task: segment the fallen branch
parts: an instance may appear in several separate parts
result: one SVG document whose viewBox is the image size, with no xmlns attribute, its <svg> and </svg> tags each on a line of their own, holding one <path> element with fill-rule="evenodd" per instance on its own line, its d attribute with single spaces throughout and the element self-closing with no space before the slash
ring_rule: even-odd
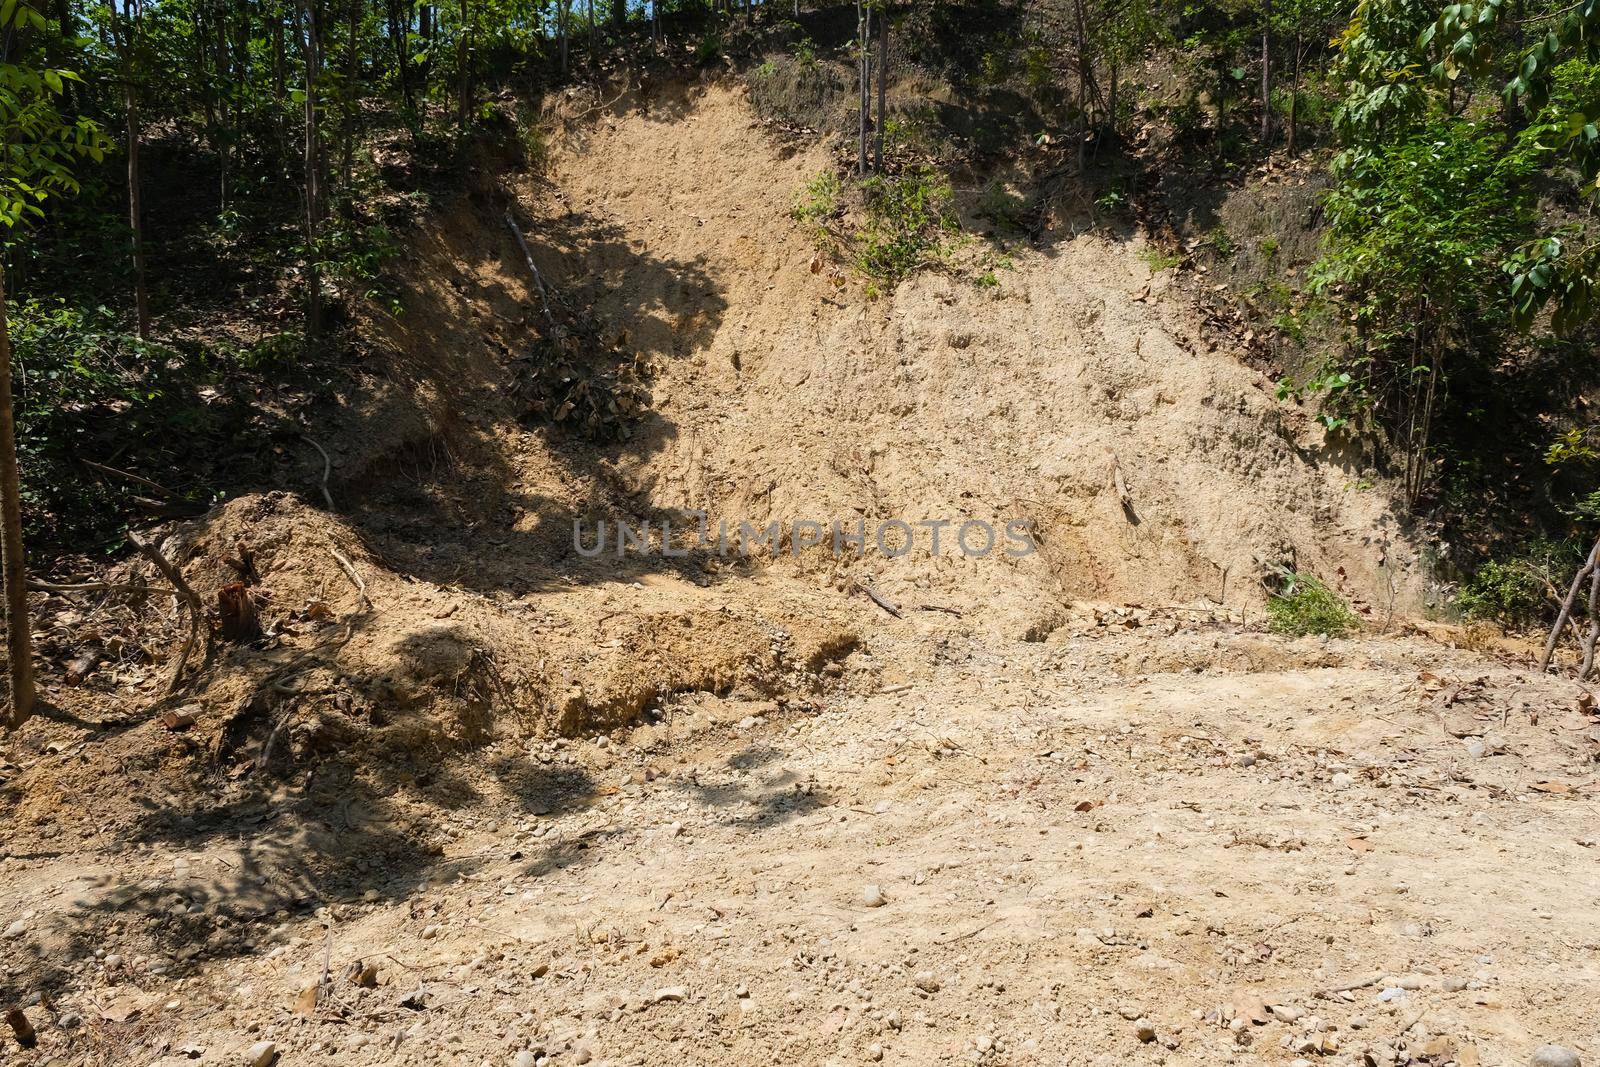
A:
<svg viewBox="0 0 1600 1067">
<path fill-rule="evenodd" d="M 328 550 L 357 591 L 361 599 L 363 610 L 372 611 L 373 605 L 367 593 L 366 585 L 356 570 L 353 563 L 336 548 L 329 546 Z"/>
<path fill-rule="evenodd" d="M 180 686 L 187 663 L 199 634 L 203 608 L 201 599 L 179 572 L 162 554 L 153 542 L 147 542 L 131 531 L 127 534 L 129 541 L 147 557 L 174 588 L 189 607 L 190 625 L 189 632 L 168 685 L 167 694 L 175 693 Z"/>
<path fill-rule="evenodd" d="M 302 438 L 316 449 L 323 459 L 324 464 L 320 487 L 322 495 L 329 511 L 333 513 L 336 509 L 329 489 L 329 480 L 331 473 L 331 459 L 328 453 L 318 442 L 306 435 L 301 434 Z"/>
<path fill-rule="evenodd" d="M 852 583 L 879 607 L 892 616 L 898 618 L 902 617 L 902 613 L 899 608 L 878 593 L 866 583 L 857 580 Z"/>
<path fill-rule="evenodd" d="M 136 584 L 118 583 L 88 583 L 58 584 L 29 579 L 27 585 L 28 590 L 57 594 L 96 592 L 112 592 L 147 593 L 152 592 L 148 586 Z"/>
<path fill-rule="evenodd" d="M 88 467 L 99 472 L 122 478 L 145 487 L 163 496 L 176 501 L 188 503 L 182 495 L 142 476 L 85 458 L 80 460 Z"/>
<path fill-rule="evenodd" d="M 1586 679 L 1594 663 L 1597 639 L 1600 639 L 1600 614 L 1596 614 L 1600 607 L 1600 567 L 1596 567 L 1591 573 L 1590 586 L 1587 605 L 1588 615 L 1588 633 L 1581 643 L 1582 657 L 1578 675 L 1580 681 Z"/>
<path fill-rule="evenodd" d="M 928 603 L 920 604 L 920 609 L 925 611 L 940 612 L 959 618 L 963 617 L 963 613 L 957 609 L 942 605 Z"/>
<path fill-rule="evenodd" d="M 523 233 L 509 208 L 505 214 L 505 222 L 513 234 L 523 255 L 526 264 L 532 274 L 536 287 L 545 319 L 552 331 L 557 327 L 551 311 L 541 273 L 535 263 L 528 244 Z"/>
</svg>

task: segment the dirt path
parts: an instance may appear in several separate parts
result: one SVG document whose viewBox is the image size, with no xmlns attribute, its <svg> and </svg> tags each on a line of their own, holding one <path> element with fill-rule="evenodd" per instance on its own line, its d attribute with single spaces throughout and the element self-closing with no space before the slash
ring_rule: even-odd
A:
<svg viewBox="0 0 1600 1067">
<path fill-rule="evenodd" d="M 909 677 L 806 707 L 700 697 L 673 706 L 657 723 L 599 742 L 500 744 L 442 771 L 435 785 L 458 799 L 415 819 L 376 815 L 384 787 L 279 832 L 269 811 L 190 822 L 180 842 L 155 836 L 113 857 L 74 846 L 9 858 L 0 872 L 14 970 L 63 954 L 68 962 L 47 1008 L 30 1007 L 43 1052 L 66 1062 L 244 1063 L 247 1045 L 270 1040 L 286 1063 L 1171 1063 L 1519 1063 L 1545 1039 L 1598 1055 L 1594 721 L 1573 704 L 1574 689 L 1414 639 L 1300 643 L 1159 624 L 1136 631 L 1098 627 L 1055 643 L 987 645 L 945 635 L 853 657 L 844 684 L 898 661 Z M 417 869 L 373 865 L 332 884 L 308 869 L 322 836 L 359 833 L 386 818 L 430 855 Z M 351 981 L 367 965 L 376 987 Z"/>
</svg>

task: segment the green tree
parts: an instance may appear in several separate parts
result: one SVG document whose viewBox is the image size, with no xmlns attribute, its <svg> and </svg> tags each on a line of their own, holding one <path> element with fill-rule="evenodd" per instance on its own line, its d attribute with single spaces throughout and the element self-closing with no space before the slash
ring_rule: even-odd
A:
<svg viewBox="0 0 1600 1067">
<path fill-rule="evenodd" d="M 78 191 L 72 167 L 83 156 L 98 161 L 103 157 L 104 141 L 96 125 L 87 119 L 64 117 L 57 107 L 69 84 L 78 80 L 73 72 L 25 62 L 30 34 L 47 32 L 48 22 L 37 10 L 16 0 L 0 0 L 0 54 L 9 58 L 0 62 L 0 222 L 10 231 L 42 216 L 49 199 Z M 20 726 L 32 713 L 36 700 L 32 663 L 32 647 L 21 523 L 21 493 L 16 451 L 11 381 L 11 346 L 6 312 L 5 277 L 0 267 L 0 556 L 3 560 L 11 698 L 8 728 Z"/>
</svg>

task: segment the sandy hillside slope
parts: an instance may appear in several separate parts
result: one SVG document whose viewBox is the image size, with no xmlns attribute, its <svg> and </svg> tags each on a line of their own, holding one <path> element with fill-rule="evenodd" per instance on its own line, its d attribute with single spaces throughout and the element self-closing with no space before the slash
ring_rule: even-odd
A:
<svg viewBox="0 0 1600 1067">
<path fill-rule="evenodd" d="M 1193 313 L 1138 256 L 1142 241 L 1093 234 L 1059 240 L 1043 250 L 1013 249 L 993 291 L 955 273 L 924 273 L 877 301 L 811 270 L 814 248 L 788 212 L 802 188 L 826 163 L 826 152 L 780 147 L 752 117 L 739 89 L 713 86 L 671 109 L 633 109 L 575 133 L 555 157 L 551 189 L 532 191 L 529 200 L 606 236 L 577 245 L 578 257 L 553 261 L 553 273 L 583 286 L 609 320 L 628 328 L 647 351 L 665 353 L 654 426 L 615 458 L 626 479 L 658 507 L 700 509 L 730 521 L 869 519 L 1033 520 L 1043 552 L 1028 561 L 927 559 L 923 543 L 896 564 L 872 563 L 890 592 L 932 591 L 1012 632 L 1026 632 L 1066 598 L 1162 602 L 1228 597 L 1234 607 L 1259 603 L 1258 579 L 1273 565 L 1291 563 L 1338 583 L 1378 612 L 1416 610 L 1426 594 L 1417 552 L 1400 533 L 1381 486 L 1340 465 L 1303 414 L 1274 400 L 1260 376 L 1201 341 Z M 1119 467 L 1132 507 L 1124 510 L 1112 468 Z"/>
<path fill-rule="evenodd" d="M 41 1064 L 804 1065 L 1522 1065 L 1547 1040 L 1600 1059 L 1596 703 L 1591 690 L 1530 670 L 1525 653 L 1466 651 L 1381 620 L 1421 601 L 1425 577 L 1377 489 L 1327 456 L 1314 429 L 1225 353 L 1206 350 L 1188 306 L 1140 261 L 1137 241 L 1085 235 L 1014 255 L 995 292 L 949 272 L 923 275 L 878 300 L 822 268 L 787 209 L 824 154 L 771 140 L 733 88 L 711 85 L 589 115 L 556 142 L 549 172 L 512 189 L 540 271 L 573 307 L 591 302 L 659 365 L 651 414 L 632 439 L 595 449 L 521 420 L 513 370 L 539 306 L 497 190 L 474 192 L 417 237 L 404 316 L 373 324 L 368 374 L 316 431 L 329 454 L 303 489 L 233 499 L 200 521 L 163 529 L 160 544 L 207 603 L 243 580 L 260 600 L 260 634 L 218 645 L 178 696 L 163 698 L 184 629 L 170 596 L 41 595 L 41 641 L 98 643 L 101 661 L 78 685 L 47 679 L 55 711 L 0 743 L 0 797 L 11 817 L 0 850 L 0 1003 L 18 1005 L 38 1040 L 3 1061 Z M 697 509 L 726 520 L 1033 518 L 1044 550 L 1023 560 L 942 558 L 586 559 L 569 542 L 575 516 L 655 517 Z M 1263 632 L 1258 575 L 1289 559 L 1359 596 L 1375 625 L 1349 639 L 1288 639 Z M 109 577 L 165 588 L 136 560 Z"/>
</svg>

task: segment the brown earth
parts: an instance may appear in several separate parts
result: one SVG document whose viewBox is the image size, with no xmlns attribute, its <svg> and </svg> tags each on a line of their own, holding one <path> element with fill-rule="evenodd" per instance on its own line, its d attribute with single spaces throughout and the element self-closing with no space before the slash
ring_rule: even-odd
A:
<svg viewBox="0 0 1600 1067">
<path fill-rule="evenodd" d="M 1202 339 L 1200 312 L 1140 259 L 1141 238 L 1086 234 L 1011 252 L 997 290 L 974 285 L 969 264 L 997 261 L 978 241 L 878 300 L 815 252 L 788 209 L 829 150 L 770 139 L 734 88 L 712 85 L 550 110 L 552 161 L 543 176 L 491 177 L 419 234 L 403 274 L 405 314 L 366 313 L 369 358 L 312 437 L 330 456 L 326 491 L 309 443 L 304 491 L 237 498 L 161 541 L 207 604 L 245 574 L 263 632 L 217 646 L 181 696 L 163 700 L 184 627 L 166 595 L 41 597 L 47 641 L 99 659 L 82 683 L 49 680 L 55 711 L 5 741 L 4 791 L 14 817 L 0 872 L 6 996 L 21 1003 L 41 1035 L 28 1063 L 243 1062 L 247 1045 L 272 1040 L 285 1063 L 929 1063 L 1519 1063 L 1543 1039 L 1596 1053 L 1594 701 L 1572 683 L 1530 672 L 1526 649 L 1458 650 L 1405 622 L 1430 595 L 1420 547 L 1403 536 L 1384 484 L 1327 450 L 1314 423 L 1273 399 L 1264 379 Z M 502 213 L 514 206 L 560 307 L 586 308 L 655 369 L 648 411 L 624 441 L 598 447 L 523 421 L 517 367 L 543 312 Z M 971 519 L 1032 521 L 1038 553 L 839 558 L 824 550 L 583 557 L 571 542 L 574 519 L 687 520 L 733 523 Z M 1266 636 L 1261 579 L 1280 564 L 1322 575 L 1356 603 L 1372 632 L 1348 641 Z M 135 562 L 113 577 L 149 581 Z"/>
</svg>

